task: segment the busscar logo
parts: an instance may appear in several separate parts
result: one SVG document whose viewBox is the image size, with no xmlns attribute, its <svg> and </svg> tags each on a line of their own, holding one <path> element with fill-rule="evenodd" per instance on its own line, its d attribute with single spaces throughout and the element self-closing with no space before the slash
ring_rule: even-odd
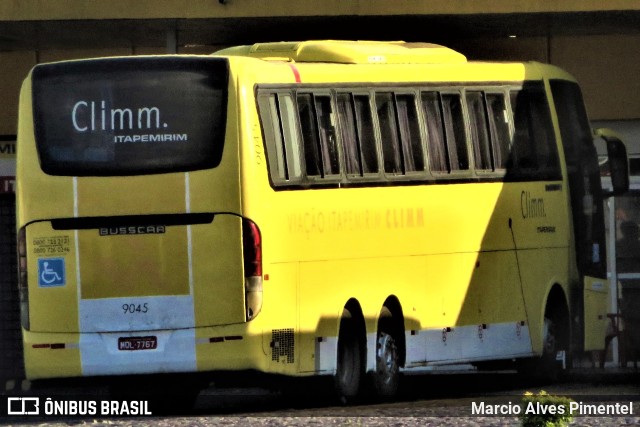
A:
<svg viewBox="0 0 640 427">
<path fill-rule="evenodd" d="M 9 397 L 7 401 L 7 415 L 40 415 L 40 403 L 38 397 Z"/>
<path fill-rule="evenodd" d="M 104 227 L 99 229 L 99 235 L 102 236 L 125 235 L 140 234 L 164 234 L 166 231 L 166 226 L 162 225 L 143 225 L 141 226 L 132 226 L 110 227 Z"/>
</svg>

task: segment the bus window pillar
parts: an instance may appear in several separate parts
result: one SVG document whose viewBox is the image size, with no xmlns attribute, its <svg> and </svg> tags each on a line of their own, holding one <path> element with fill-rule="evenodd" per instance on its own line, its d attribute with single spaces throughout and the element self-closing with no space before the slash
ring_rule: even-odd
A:
<svg viewBox="0 0 640 427">
<path fill-rule="evenodd" d="M 617 232 L 615 201 L 615 197 L 609 197 L 606 201 L 608 213 L 608 221 L 609 227 L 608 240 L 608 262 L 610 298 L 610 313 L 618 314 L 618 297 L 619 293 L 618 284 L 618 277 L 616 263 L 617 256 L 616 252 Z M 611 342 L 613 364 L 616 365 L 619 363 L 619 336 Z M 605 353 L 602 357 L 606 357 Z"/>
</svg>

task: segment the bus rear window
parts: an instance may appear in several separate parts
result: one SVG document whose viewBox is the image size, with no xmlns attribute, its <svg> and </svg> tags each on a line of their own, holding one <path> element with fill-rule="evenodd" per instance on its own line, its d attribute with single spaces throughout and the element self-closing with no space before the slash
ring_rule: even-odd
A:
<svg viewBox="0 0 640 427">
<path fill-rule="evenodd" d="M 190 171 L 216 167 L 220 162 L 224 143 L 227 101 L 228 65 L 226 60 L 217 58 L 138 57 L 94 60 L 40 65 L 33 70 L 33 111 L 36 143 L 42 170 L 50 175 L 77 176 L 115 176 Z"/>
</svg>

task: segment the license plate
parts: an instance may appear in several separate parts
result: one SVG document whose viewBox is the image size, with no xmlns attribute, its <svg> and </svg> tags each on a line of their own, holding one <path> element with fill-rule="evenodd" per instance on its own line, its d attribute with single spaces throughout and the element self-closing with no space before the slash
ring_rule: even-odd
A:
<svg viewBox="0 0 640 427">
<path fill-rule="evenodd" d="M 118 350 L 123 351 L 152 350 L 157 348 L 157 336 L 144 336 L 142 337 L 120 337 L 118 340 Z"/>
</svg>

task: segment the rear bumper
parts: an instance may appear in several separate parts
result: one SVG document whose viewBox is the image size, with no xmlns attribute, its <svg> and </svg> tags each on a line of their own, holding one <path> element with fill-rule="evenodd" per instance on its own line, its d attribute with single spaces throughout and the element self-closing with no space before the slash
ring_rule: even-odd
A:
<svg viewBox="0 0 640 427">
<path fill-rule="evenodd" d="M 90 376 L 116 376 L 163 373 L 184 373 L 220 370 L 252 370 L 265 371 L 268 366 L 263 346 L 261 334 L 251 334 L 246 324 L 217 327 L 195 328 L 153 331 L 94 333 L 43 333 L 23 331 L 25 367 L 27 379 L 64 378 Z M 148 338 L 156 344 L 150 348 L 135 350 L 121 344 L 121 339 L 131 337 Z"/>
</svg>

